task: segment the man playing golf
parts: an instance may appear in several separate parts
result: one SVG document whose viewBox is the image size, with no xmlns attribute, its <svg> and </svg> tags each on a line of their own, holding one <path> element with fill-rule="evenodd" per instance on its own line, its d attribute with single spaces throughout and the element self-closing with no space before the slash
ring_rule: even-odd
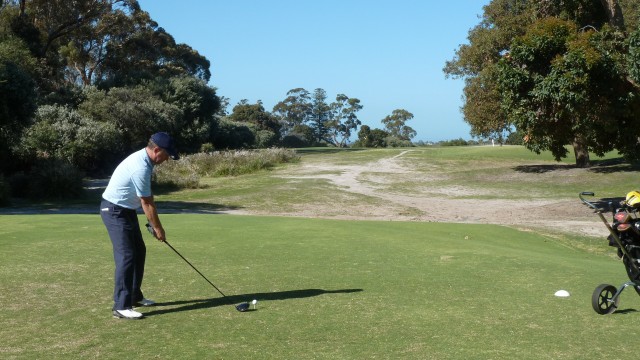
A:
<svg viewBox="0 0 640 360">
<path fill-rule="evenodd" d="M 100 206 L 102 220 L 105 225 L 112 243 L 115 263 L 114 299 L 113 316 L 117 318 L 132 319 L 141 319 L 144 315 L 133 310 L 133 306 L 150 306 L 156 304 L 152 301 L 144 298 L 141 289 L 144 272 L 146 250 L 139 224 L 136 209 L 141 207 L 155 233 L 155 237 L 160 241 L 166 241 L 166 236 L 158 215 L 151 189 L 151 177 L 154 166 L 162 163 L 170 157 L 175 160 L 179 158 L 172 137 L 162 131 L 152 135 L 146 147 L 130 155 L 117 166 L 102 196 L 103 199 Z"/>
</svg>

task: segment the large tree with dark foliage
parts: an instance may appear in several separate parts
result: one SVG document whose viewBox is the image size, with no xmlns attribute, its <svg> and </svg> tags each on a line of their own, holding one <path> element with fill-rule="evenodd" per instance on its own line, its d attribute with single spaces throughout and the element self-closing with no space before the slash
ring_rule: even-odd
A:
<svg viewBox="0 0 640 360">
<path fill-rule="evenodd" d="M 469 31 L 469 44 L 461 45 L 452 61 L 447 62 L 444 70 L 447 75 L 464 78 L 466 82 L 463 113 L 474 135 L 499 138 L 514 130 L 524 134 L 524 146 L 536 152 L 550 150 L 558 160 L 568 155 L 566 145 L 573 145 L 577 166 L 589 166 L 589 152 L 601 155 L 615 148 L 628 159 L 640 159 L 640 89 L 638 85 L 639 43 L 638 12 L 640 0 L 592 0 L 552 1 L 492 0 L 484 9 L 482 22 Z"/>
</svg>

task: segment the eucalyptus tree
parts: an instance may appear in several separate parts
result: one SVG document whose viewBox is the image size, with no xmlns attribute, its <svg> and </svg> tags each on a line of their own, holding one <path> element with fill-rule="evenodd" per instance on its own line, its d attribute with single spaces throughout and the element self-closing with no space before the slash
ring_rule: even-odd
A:
<svg viewBox="0 0 640 360">
<path fill-rule="evenodd" d="M 337 147 L 346 147 L 353 131 L 357 130 L 361 123 L 357 116 L 357 112 L 364 108 L 360 104 L 360 100 L 356 98 L 350 98 L 343 94 L 338 94 L 335 101 L 329 105 L 330 110 L 329 121 L 326 123 L 327 127 L 327 134 L 326 141 Z"/>
<path fill-rule="evenodd" d="M 102 10 L 99 16 L 93 20 L 79 25 L 72 36 L 68 36 L 60 43 L 59 54 L 65 59 L 65 77 L 68 82 L 84 87 L 92 85 L 103 80 L 108 72 L 106 68 L 106 61 L 113 51 L 123 45 L 142 26 L 140 18 L 146 18 L 146 23 L 151 22 L 147 14 L 141 11 L 137 3 L 119 2 L 102 3 Z"/>
<path fill-rule="evenodd" d="M 104 62 L 106 70 L 101 86 L 113 86 L 134 85 L 146 80 L 152 79 L 156 77 L 165 77 L 189 75 L 208 82 L 211 76 L 210 69 L 210 61 L 196 50 L 185 44 L 178 44 L 173 37 L 149 18 L 147 12 L 138 13 L 138 21 L 143 22 L 135 26 L 136 30 L 120 43 L 113 43 L 110 47 Z"/>
<path fill-rule="evenodd" d="M 386 131 L 392 136 L 397 138 L 401 140 L 409 141 L 416 136 L 416 131 L 405 123 L 412 119 L 413 119 L 414 115 L 406 110 L 402 109 L 397 109 L 392 111 L 392 114 L 387 116 L 383 119 L 382 118 L 382 123 L 385 127 Z"/>
<path fill-rule="evenodd" d="M 40 57 L 44 57 L 47 53 L 57 50 L 56 46 L 73 35 L 75 31 L 86 25 L 96 21 L 107 13 L 114 6 L 120 5 L 125 6 L 138 3 L 136 1 L 122 0 L 80 0 L 76 1 L 56 0 L 18 0 L 20 11 L 19 18 L 30 23 L 39 30 L 42 37 L 41 45 L 37 54 Z"/>
<path fill-rule="evenodd" d="M 273 114 L 279 118 L 282 126 L 281 129 L 283 137 L 295 132 L 303 133 L 302 128 L 307 126 L 305 123 L 311 111 L 310 94 L 308 91 L 303 88 L 295 88 L 288 91 L 284 100 L 277 103 L 272 110 Z M 311 138 L 305 140 L 312 141 Z"/>
<path fill-rule="evenodd" d="M 325 143 L 340 147 L 346 146 L 352 133 L 361 123 L 357 116 L 357 112 L 363 108 L 359 99 L 349 97 L 343 94 L 338 94 L 333 102 L 328 103 L 326 91 L 321 88 L 314 89 L 313 95 L 303 88 L 296 88 L 287 92 L 287 98 L 274 106 L 273 113 L 281 120 L 283 137 L 292 134 L 301 135 L 310 143 Z"/>
<path fill-rule="evenodd" d="M 40 96 L 39 102 L 54 101 L 60 101 L 56 96 L 52 101 L 47 98 L 54 94 L 61 94 L 70 90 L 76 85 L 65 80 L 65 71 L 68 67 L 64 54 L 60 52 L 61 48 L 78 37 L 86 27 L 100 22 L 103 17 L 110 12 L 112 8 L 120 6 L 124 7 L 137 2 L 125 0 L 81 0 L 75 1 L 53 0 L 21 0 L 19 1 L 11 1 L 5 6 L 17 11 L 11 20 L 11 29 L 14 34 L 24 40 L 28 45 L 32 53 L 38 60 L 39 65 L 36 79 Z"/>
<path fill-rule="evenodd" d="M 129 85 L 138 85 L 141 81 L 161 76 L 191 75 L 206 81 L 210 79 L 210 61 L 186 44 L 179 44 L 145 12 L 136 0 L 21 0 L 10 3 L 20 9 L 12 24 L 15 33 L 28 42 L 35 56 L 46 61 L 47 70 L 41 75 L 52 84 L 48 88 L 62 87 L 64 82 L 82 87 L 99 84 L 103 87 Z"/>
</svg>

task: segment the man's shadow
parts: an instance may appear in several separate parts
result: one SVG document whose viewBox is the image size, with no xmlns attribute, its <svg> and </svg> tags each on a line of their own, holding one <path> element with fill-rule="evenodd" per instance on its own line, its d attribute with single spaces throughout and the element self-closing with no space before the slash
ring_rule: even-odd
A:
<svg viewBox="0 0 640 360">
<path fill-rule="evenodd" d="M 144 313 L 145 317 L 170 313 L 202 309 L 234 304 L 255 299 L 259 301 L 266 301 L 304 298 L 317 296 L 325 294 L 354 293 L 363 291 L 363 289 L 348 289 L 334 290 L 312 289 L 306 289 L 302 290 L 293 290 L 277 292 L 263 293 L 258 293 L 239 295 L 235 295 L 217 298 L 188 300 L 181 300 L 161 303 L 157 303 L 153 306 L 154 310 Z M 172 307 L 163 310 L 162 307 Z"/>
</svg>

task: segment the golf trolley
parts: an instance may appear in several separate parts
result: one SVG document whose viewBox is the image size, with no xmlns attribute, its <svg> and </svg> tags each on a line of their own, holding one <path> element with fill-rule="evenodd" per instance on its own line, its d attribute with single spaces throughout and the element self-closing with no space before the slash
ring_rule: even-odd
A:
<svg viewBox="0 0 640 360">
<path fill-rule="evenodd" d="M 640 192 L 632 191 L 627 194 L 626 199 L 620 202 L 616 208 L 612 202 L 607 203 L 613 215 L 612 224 L 607 221 L 603 214 L 604 209 L 600 208 L 594 203 L 587 200 L 582 196 L 594 196 L 594 192 L 583 192 L 579 194 L 580 200 L 586 205 L 593 209 L 610 232 L 608 239 L 610 246 L 617 248 L 617 254 L 622 260 L 630 281 L 623 284 L 618 288 L 608 284 L 600 284 L 594 291 L 592 297 L 592 307 L 599 314 L 604 315 L 614 313 L 618 307 L 620 294 L 628 287 L 633 287 L 640 296 L 640 220 L 637 215 L 640 208 Z"/>
</svg>

